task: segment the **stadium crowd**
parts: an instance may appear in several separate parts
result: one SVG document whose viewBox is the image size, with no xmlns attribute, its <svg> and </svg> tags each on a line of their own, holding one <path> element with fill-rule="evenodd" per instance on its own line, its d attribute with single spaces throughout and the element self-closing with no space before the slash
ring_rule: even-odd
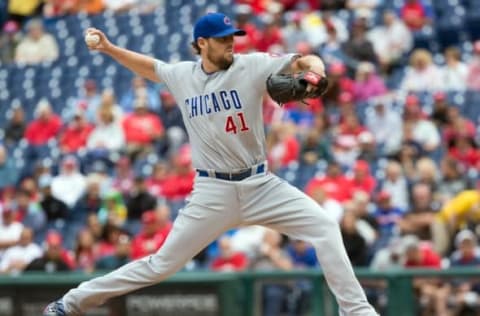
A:
<svg viewBox="0 0 480 316">
<path fill-rule="evenodd" d="M 477 245 L 480 204 L 480 151 L 478 147 L 480 117 L 470 116 L 479 103 L 458 105 L 458 98 L 480 91 L 480 38 L 437 49 L 420 45 L 422 36 L 438 24 L 436 7 L 428 0 L 395 1 L 397 6 L 386 7 L 387 0 L 281 0 L 260 1 L 238 0 L 233 10 L 237 25 L 247 31 L 247 36 L 236 38 L 235 51 L 241 53 L 259 51 L 277 54 L 292 52 L 319 54 L 325 61 L 330 82 L 329 90 L 322 100 L 288 104 L 280 107 L 265 95 L 264 113 L 269 169 L 307 193 L 339 222 L 348 254 L 354 266 L 380 270 L 416 267 L 442 269 L 452 266 L 479 266 L 480 250 Z M 0 150 L 0 274 L 15 274 L 25 270 L 90 272 L 114 268 L 157 251 L 167 236 L 174 220 L 192 189 L 195 175 L 186 133 L 177 104 L 165 87 L 134 77 L 128 90 L 101 89 L 94 79 L 86 80 L 77 94 L 76 102 L 66 111 L 56 113 L 47 99 L 38 100 L 32 120 L 28 120 L 21 102 L 0 105 L 9 109 Z M 28 0 L 10 0 L 0 36 L 0 60 L 2 64 L 36 64 L 57 59 L 60 54 L 56 36 L 44 30 L 44 22 L 77 14 L 99 15 L 106 10 L 120 15 L 132 11 L 147 15 L 164 6 L 163 1 L 147 0 Z M 312 247 L 300 240 L 292 240 L 262 227 L 244 227 L 227 233 L 195 257 L 184 269 L 211 269 L 215 271 L 320 268 Z M 435 315 L 447 315 L 463 306 L 478 305 L 479 284 L 463 280 L 448 282 L 432 280 L 415 285 L 424 305 Z M 275 298 L 293 295 L 290 286 L 274 285 L 265 290 L 266 297 Z M 278 315 L 278 300 L 266 299 L 265 315 Z M 20 149 L 27 162 L 23 167 L 15 162 Z M 58 159 L 38 159 L 54 151 Z M 308 286 L 302 283 L 297 286 L 308 293 Z M 349 19 L 341 18 L 348 11 Z"/>
</svg>

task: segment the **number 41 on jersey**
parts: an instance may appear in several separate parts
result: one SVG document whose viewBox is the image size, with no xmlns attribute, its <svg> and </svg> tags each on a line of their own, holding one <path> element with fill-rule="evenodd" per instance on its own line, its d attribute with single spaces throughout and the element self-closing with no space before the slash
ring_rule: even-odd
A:
<svg viewBox="0 0 480 316">
<path fill-rule="evenodd" d="M 249 130 L 249 128 L 246 124 L 243 112 L 239 112 L 235 114 L 237 115 L 231 115 L 227 117 L 225 127 L 225 131 L 228 133 L 232 133 L 237 134 L 238 128 L 240 128 L 239 130 L 240 132 L 244 132 Z"/>
</svg>

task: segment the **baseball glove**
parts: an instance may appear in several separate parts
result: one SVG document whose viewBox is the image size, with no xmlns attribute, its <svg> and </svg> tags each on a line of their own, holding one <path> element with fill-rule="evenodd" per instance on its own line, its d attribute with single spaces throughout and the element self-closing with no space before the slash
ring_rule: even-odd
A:
<svg viewBox="0 0 480 316">
<path fill-rule="evenodd" d="M 319 97 L 327 91 L 328 85 L 328 79 L 318 74 L 311 71 L 306 71 L 294 74 L 278 74 L 269 76 L 266 83 L 267 90 L 271 98 L 279 104 L 284 104 L 293 101 L 303 101 L 306 99 Z M 306 88 L 310 85 L 316 87 L 310 91 Z"/>
</svg>

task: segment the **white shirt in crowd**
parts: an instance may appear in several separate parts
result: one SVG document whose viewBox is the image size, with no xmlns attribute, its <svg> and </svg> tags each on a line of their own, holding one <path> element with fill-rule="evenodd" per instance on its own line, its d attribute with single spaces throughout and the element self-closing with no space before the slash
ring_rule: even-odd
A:
<svg viewBox="0 0 480 316">
<path fill-rule="evenodd" d="M 461 91 L 466 89 L 467 79 L 469 71 L 468 67 L 464 62 L 459 62 L 454 66 L 449 66 L 447 65 L 442 68 L 442 80 L 444 84 L 444 89 L 454 91 Z"/>
<path fill-rule="evenodd" d="M 33 260 L 42 256 L 42 251 L 41 247 L 33 243 L 28 244 L 30 245 L 24 246 L 19 245 L 8 248 L 4 253 L 0 262 L 0 273 L 4 272 L 7 269 L 14 263 L 20 261 L 27 265 L 33 261 Z"/>
<path fill-rule="evenodd" d="M 70 174 L 60 174 L 52 179 L 51 187 L 52 195 L 56 198 L 62 201 L 70 207 L 73 207 L 80 197 L 82 196 L 86 189 L 87 183 L 85 176 L 77 172 Z"/>
<path fill-rule="evenodd" d="M 442 73 L 436 65 L 432 64 L 422 71 L 417 70 L 412 67 L 408 67 L 404 78 L 400 86 L 400 90 L 407 91 L 437 91 L 443 89 L 442 77 Z"/>
<path fill-rule="evenodd" d="M 410 51 L 413 46 L 413 38 L 411 33 L 407 26 L 399 19 L 398 19 L 389 26 L 384 25 L 373 28 L 368 34 L 368 38 L 374 46 L 374 50 L 381 60 L 390 61 L 397 59 L 402 56 L 403 53 Z"/>
<path fill-rule="evenodd" d="M 367 116 L 366 124 L 369 131 L 375 135 L 375 139 L 377 143 L 383 145 L 386 153 L 391 153 L 399 149 L 401 144 L 402 138 L 402 121 L 401 117 L 399 113 L 393 110 L 389 109 L 389 107 L 384 105 L 385 109 L 382 115 L 375 111 L 371 111 Z"/>
<path fill-rule="evenodd" d="M 440 135 L 436 127 L 432 121 L 426 120 L 421 119 L 416 122 L 413 127 L 413 136 L 414 140 L 418 142 L 424 146 L 433 147 L 437 147 L 440 143 Z"/>
</svg>

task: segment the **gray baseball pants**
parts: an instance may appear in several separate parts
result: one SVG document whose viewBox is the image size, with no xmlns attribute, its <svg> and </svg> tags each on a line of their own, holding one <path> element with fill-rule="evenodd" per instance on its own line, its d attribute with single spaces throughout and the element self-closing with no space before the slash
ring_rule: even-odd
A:
<svg viewBox="0 0 480 316">
<path fill-rule="evenodd" d="M 269 173 L 262 173 L 247 178 L 241 181 L 230 181 L 207 177 L 196 177 L 193 192 L 185 208 L 181 210 L 174 223 L 173 228 L 161 249 L 153 255 L 132 262 L 106 275 L 82 283 L 76 288 L 69 291 L 63 298 L 68 315 L 79 315 L 89 309 L 100 305 L 110 298 L 158 283 L 180 270 L 191 258 L 227 230 L 242 225 L 262 225 L 276 230 L 292 238 L 306 241 L 313 245 L 329 286 L 338 301 L 341 316 L 373 316 L 377 314 L 367 301 L 365 294 L 355 276 L 344 247 L 338 224 L 328 216 L 318 204 L 302 192 L 276 176 Z"/>
</svg>

